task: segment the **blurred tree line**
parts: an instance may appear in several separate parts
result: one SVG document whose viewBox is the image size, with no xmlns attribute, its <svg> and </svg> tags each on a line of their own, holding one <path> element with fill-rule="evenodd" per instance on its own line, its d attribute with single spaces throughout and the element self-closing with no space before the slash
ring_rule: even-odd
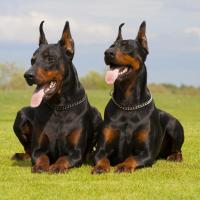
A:
<svg viewBox="0 0 200 200">
<path fill-rule="evenodd" d="M 0 89 L 5 89 L 3 90 L 12 89 L 26 89 L 27 87 L 24 81 L 23 75 L 24 69 L 17 66 L 13 63 L 0 63 Z"/>
<path fill-rule="evenodd" d="M 1 90 L 5 90 L 10 89 L 10 90 L 15 89 L 26 89 L 30 87 L 26 84 L 26 83 L 23 76 L 25 69 L 16 65 L 17 64 L 11 63 L 0 63 L 0 88 Z M 173 84 L 163 83 L 165 84 L 156 84 L 152 83 L 148 85 L 150 86 L 149 87 L 152 92 L 167 93 L 181 94 L 192 95 L 200 95 L 200 87 L 196 87 L 183 85 L 179 86 L 179 87 Z M 104 75 L 94 71 L 90 71 L 86 76 L 80 78 L 80 80 L 83 85 L 86 89 L 100 89 L 107 90 L 112 88 L 112 87 L 106 84 L 104 80 Z"/>
</svg>

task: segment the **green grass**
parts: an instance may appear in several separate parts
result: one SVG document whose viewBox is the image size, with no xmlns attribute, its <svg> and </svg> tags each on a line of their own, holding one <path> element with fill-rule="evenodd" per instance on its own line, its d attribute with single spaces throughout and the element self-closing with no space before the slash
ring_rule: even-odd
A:
<svg viewBox="0 0 200 200">
<path fill-rule="evenodd" d="M 145 199 L 163 199 L 200 199 L 200 150 L 199 146 L 200 142 L 200 96 L 185 96 L 169 94 L 153 94 L 157 106 L 175 115 L 183 124 L 185 131 L 185 142 L 183 148 L 184 161 L 181 163 L 174 163 L 163 161 L 159 161 L 151 168 L 138 170 L 131 174 L 114 174 L 113 172 L 103 175 L 90 175 L 91 167 L 85 166 L 71 170 L 65 174 L 54 175 L 44 174 L 32 174 L 30 168 L 30 161 L 20 162 L 11 161 L 10 158 L 15 152 L 22 152 L 22 147 L 15 136 L 12 130 L 12 125 L 17 111 L 23 106 L 29 104 L 31 91 L 0 91 L 0 199 L 38 199 L 73 199 L 80 200 L 84 199 L 89 200 L 110 199 L 108 200 Z M 96 105 L 102 114 L 109 97 L 109 91 L 87 91 L 91 104 Z"/>
</svg>

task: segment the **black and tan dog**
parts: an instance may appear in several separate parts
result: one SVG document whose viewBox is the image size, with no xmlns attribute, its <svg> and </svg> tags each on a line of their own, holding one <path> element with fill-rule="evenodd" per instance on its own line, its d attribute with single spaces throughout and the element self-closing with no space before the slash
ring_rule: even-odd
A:
<svg viewBox="0 0 200 200">
<path fill-rule="evenodd" d="M 32 161 L 32 172 L 39 172 L 48 171 L 53 172 L 63 172 L 75 166 L 79 166 L 84 162 L 86 158 L 91 152 L 94 144 L 95 136 L 102 121 L 100 114 L 96 109 L 90 106 L 86 96 L 85 91 L 79 81 L 77 73 L 72 61 L 74 53 L 74 42 L 71 36 L 69 24 L 67 21 L 61 38 L 57 44 L 48 44 L 43 31 L 43 21 L 40 25 L 40 32 L 39 47 L 35 52 L 31 60 L 32 67 L 23 75 L 29 85 L 37 84 L 31 100 L 31 106 L 23 108 L 18 112 L 14 125 L 14 130 L 19 140 L 24 147 L 26 153 L 16 153 L 13 157 L 13 159 L 22 160 L 30 156 Z"/>
<path fill-rule="evenodd" d="M 114 83 L 114 89 L 111 100 L 107 104 L 104 115 L 104 122 L 102 132 L 98 141 L 96 157 L 96 166 L 93 168 L 92 173 L 99 173 L 108 172 L 110 169 L 110 165 L 116 165 L 115 172 L 131 172 L 138 168 L 150 166 L 159 158 L 175 161 L 181 161 L 182 159 L 181 149 L 184 139 L 184 133 L 183 128 L 179 121 L 169 114 L 156 108 L 151 95 L 147 87 L 147 74 L 146 67 L 144 63 L 149 52 L 146 37 L 146 24 L 144 21 L 140 26 L 138 34 L 135 40 L 122 40 L 121 30 L 122 24 L 120 25 L 117 40 L 105 52 L 105 63 L 110 66 L 110 71 L 107 72 L 106 77 L 106 81 L 109 85 Z"/>
</svg>

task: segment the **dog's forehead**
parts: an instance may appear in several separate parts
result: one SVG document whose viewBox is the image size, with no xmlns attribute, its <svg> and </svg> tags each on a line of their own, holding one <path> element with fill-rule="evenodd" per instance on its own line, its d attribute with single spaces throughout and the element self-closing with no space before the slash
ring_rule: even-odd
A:
<svg viewBox="0 0 200 200">
<path fill-rule="evenodd" d="M 120 48 L 121 47 L 132 47 L 130 48 L 134 49 L 138 48 L 138 44 L 136 40 L 131 39 L 127 39 L 125 40 L 121 40 L 116 42 L 112 45 L 110 46 L 111 48 L 114 47 Z"/>
<path fill-rule="evenodd" d="M 125 45 L 132 46 L 132 48 L 137 48 L 138 44 L 137 46 L 137 41 L 132 39 L 128 39 L 126 40 L 122 40 L 120 41 L 120 45 Z"/>
<path fill-rule="evenodd" d="M 34 57 L 41 56 L 56 55 L 54 56 L 59 55 L 60 50 L 59 45 L 55 44 L 49 44 L 47 45 L 42 45 L 35 51 L 33 55 Z"/>
</svg>

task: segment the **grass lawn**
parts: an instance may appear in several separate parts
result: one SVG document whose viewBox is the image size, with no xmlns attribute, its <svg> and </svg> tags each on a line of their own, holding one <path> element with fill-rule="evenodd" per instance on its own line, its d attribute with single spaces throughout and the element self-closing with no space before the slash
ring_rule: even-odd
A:
<svg viewBox="0 0 200 200">
<path fill-rule="evenodd" d="M 22 152 L 22 147 L 15 136 L 12 129 L 13 121 L 18 110 L 23 106 L 29 104 L 31 91 L 0 91 L 0 199 L 32 199 L 36 200 L 45 199 L 57 199 L 96 200 L 103 199 L 107 200 L 146 199 L 163 199 L 161 200 L 170 199 L 174 200 L 191 199 L 200 199 L 200 96 L 186 96 L 167 94 L 153 94 L 157 106 L 175 115 L 183 124 L 185 131 L 185 142 L 183 148 L 184 161 L 181 163 L 174 163 L 163 161 L 159 161 L 151 168 L 138 170 L 131 174 L 114 174 L 113 172 L 103 175 L 90 175 L 91 167 L 85 166 L 71 170 L 65 174 L 52 175 L 46 174 L 31 174 L 30 161 L 19 162 L 11 161 L 10 158 L 15 152 Z M 91 104 L 96 105 L 102 114 L 109 97 L 109 91 L 87 91 Z"/>
</svg>

